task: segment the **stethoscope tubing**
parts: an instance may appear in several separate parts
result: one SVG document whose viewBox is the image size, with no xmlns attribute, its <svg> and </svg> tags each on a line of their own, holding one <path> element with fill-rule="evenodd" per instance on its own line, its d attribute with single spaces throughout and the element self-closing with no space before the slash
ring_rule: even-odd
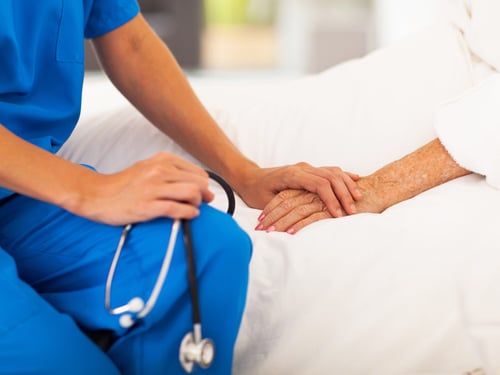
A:
<svg viewBox="0 0 500 375">
<path fill-rule="evenodd" d="M 194 258 L 194 251 L 192 238 L 191 227 L 189 220 L 184 219 L 182 222 L 182 226 L 184 238 L 185 250 L 188 270 L 187 274 L 192 306 L 193 322 L 195 324 L 201 324 L 201 315 L 199 301 L 197 284 L 196 275 L 196 268 Z"/>
<path fill-rule="evenodd" d="M 145 304 L 142 302 L 143 306 L 134 308 L 131 307 L 131 303 L 116 307 L 111 307 L 111 291 L 117 266 L 127 237 L 133 226 L 129 224 L 125 226 L 120 237 L 107 277 L 105 287 L 105 309 L 114 315 L 118 315 L 126 313 L 137 313 L 136 318 L 143 318 L 149 314 L 154 307 L 164 286 L 171 262 L 179 230 L 182 224 L 182 227 L 188 271 L 187 273 L 193 313 L 193 324 L 201 324 L 201 317 L 196 276 L 196 272 L 195 259 L 190 221 L 186 219 L 176 219 L 173 223 L 168 244 L 166 248 L 164 258 L 155 284 Z M 228 201 L 227 213 L 233 215 L 235 208 L 235 197 L 232 189 L 222 177 L 211 171 L 207 171 L 209 177 L 217 182 L 225 191 Z M 142 301 L 139 297 L 134 299 Z"/>
<path fill-rule="evenodd" d="M 228 207 L 226 212 L 230 215 L 233 216 L 233 215 L 235 211 L 235 196 L 233 191 L 229 184 L 221 177 L 215 173 L 211 171 L 207 171 L 209 177 L 215 181 L 222 187 L 226 194 L 228 201 Z"/>
<path fill-rule="evenodd" d="M 111 303 L 111 290 L 118 262 L 128 235 L 132 228 L 132 224 L 126 225 L 123 230 L 110 266 L 105 286 L 105 308 L 111 314 L 120 315 L 120 325 L 124 328 L 131 328 L 138 319 L 145 318 L 153 309 L 165 284 L 170 267 L 180 227 L 182 227 L 186 259 L 188 284 L 192 307 L 193 333 L 187 333 L 181 343 L 179 358 L 181 365 L 186 372 L 191 372 L 195 363 L 204 368 L 209 367 L 213 360 L 214 346 L 212 340 L 202 338 L 201 316 L 197 281 L 194 248 L 190 220 L 184 219 L 174 219 L 168 243 L 157 279 L 146 302 L 140 297 L 134 297 L 127 304 L 112 308 Z M 209 177 L 219 183 L 226 193 L 228 200 L 227 214 L 233 215 L 235 208 L 235 196 L 230 186 L 219 175 L 207 170 Z M 193 358 L 193 350 L 188 347 L 195 345 Z M 205 354 L 211 353 L 208 360 Z"/>
</svg>

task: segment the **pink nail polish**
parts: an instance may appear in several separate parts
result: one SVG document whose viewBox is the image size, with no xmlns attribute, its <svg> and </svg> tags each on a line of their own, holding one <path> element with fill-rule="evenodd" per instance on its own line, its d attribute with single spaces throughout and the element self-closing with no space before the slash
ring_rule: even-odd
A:
<svg viewBox="0 0 500 375">
<path fill-rule="evenodd" d="M 264 212 L 262 212 L 258 218 L 258 221 L 262 221 L 264 218 L 266 216 Z"/>
<path fill-rule="evenodd" d="M 259 231 L 264 229 L 264 227 L 262 223 L 259 223 L 255 228 L 255 230 Z"/>
<path fill-rule="evenodd" d="M 269 227 L 266 231 L 267 233 L 274 232 L 276 230 L 275 226 L 273 226 Z"/>
<path fill-rule="evenodd" d="M 288 234 L 292 235 L 296 233 L 295 229 L 293 228 L 289 228 L 287 231 Z"/>
</svg>

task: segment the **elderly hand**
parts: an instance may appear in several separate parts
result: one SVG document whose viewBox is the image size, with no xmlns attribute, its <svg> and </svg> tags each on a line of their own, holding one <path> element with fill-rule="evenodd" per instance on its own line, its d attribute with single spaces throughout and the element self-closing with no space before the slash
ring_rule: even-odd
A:
<svg viewBox="0 0 500 375">
<path fill-rule="evenodd" d="M 288 198 L 288 194 L 280 194 L 280 192 L 290 189 L 304 190 L 316 194 L 325 204 L 328 212 L 334 217 L 340 217 L 344 212 L 351 214 L 356 213 L 355 201 L 362 197 L 355 181 L 360 177 L 355 174 L 343 171 L 337 167 L 313 167 L 306 163 L 299 163 L 294 165 L 274 168 L 262 168 L 256 167 L 247 172 L 235 182 L 234 188 L 246 203 L 251 207 L 262 208 L 275 198 L 279 201 Z"/>
<path fill-rule="evenodd" d="M 317 221 L 333 217 L 322 200 L 317 194 L 302 190 L 289 189 L 278 193 L 274 199 L 265 207 L 259 218 L 259 223 L 255 229 L 258 230 L 265 230 L 269 232 L 276 231 L 286 232 L 290 234 L 294 234 L 306 226 Z M 348 214 L 365 212 L 380 213 L 386 208 L 385 202 L 381 199 L 379 194 L 374 185 L 374 178 L 371 176 L 358 179 L 357 184 L 362 196 L 355 204 L 357 210 Z"/>
</svg>

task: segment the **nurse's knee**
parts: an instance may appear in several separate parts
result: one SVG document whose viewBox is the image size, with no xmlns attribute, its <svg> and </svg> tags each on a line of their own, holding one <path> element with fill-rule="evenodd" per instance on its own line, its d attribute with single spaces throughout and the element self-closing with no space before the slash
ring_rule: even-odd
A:
<svg viewBox="0 0 500 375">
<path fill-rule="evenodd" d="M 202 210 L 202 215 L 195 220 L 193 230 L 193 240 L 195 248 L 199 248 L 199 252 L 203 252 L 203 257 L 206 257 L 207 263 L 232 270 L 244 277 L 247 275 L 252 252 L 252 246 L 250 238 L 246 232 L 242 230 L 234 220 L 229 216 L 213 209 Z"/>
<path fill-rule="evenodd" d="M 217 254 L 220 256 L 228 257 L 230 261 L 241 267 L 248 267 L 252 253 L 252 246 L 250 238 L 246 232 L 239 227 L 235 221 L 231 219 L 225 224 L 219 228 L 220 232 L 220 239 L 223 250 L 222 254 Z"/>
</svg>

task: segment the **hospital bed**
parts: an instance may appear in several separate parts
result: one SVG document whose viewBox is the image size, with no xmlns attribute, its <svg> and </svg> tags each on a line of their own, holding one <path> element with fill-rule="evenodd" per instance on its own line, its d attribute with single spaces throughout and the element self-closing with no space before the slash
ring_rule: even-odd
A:
<svg viewBox="0 0 500 375">
<path fill-rule="evenodd" d="M 444 184 L 390 208 L 381 214 L 363 214 L 318 222 L 294 235 L 253 231 L 259 212 L 238 200 L 235 218 L 252 237 L 254 247 L 247 304 L 236 348 L 234 375 L 428 374 L 479 374 L 481 368 L 500 375 L 500 211 L 500 192 L 487 184 L 482 176 L 470 175 Z M 442 102 L 459 95 L 473 85 L 471 62 L 458 33 L 443 25 L 358 60 L 348 62 L 317 75 L 290 79 L 236 79 L 190 77 L 193 86 L 209 110 L 239 148 L 263 167 L 303 161 L 316 165 L 335 165 L 363 175 L 405 155 L 435 137 L 434 116 Z M 85 83 L 82 118 L 73 135 L 61 151 L 61 155 L 75 161 L 94 165 L 104 173 L 113 172 L 162 150 L 179 154 L 199 164 L 167 137 L 161 135 L 116 92 L 103 77 L 89 75 Z M 224 192 L 213 186 L 218 197 L 215 204 L 223 204 Z"/>
</svg>

